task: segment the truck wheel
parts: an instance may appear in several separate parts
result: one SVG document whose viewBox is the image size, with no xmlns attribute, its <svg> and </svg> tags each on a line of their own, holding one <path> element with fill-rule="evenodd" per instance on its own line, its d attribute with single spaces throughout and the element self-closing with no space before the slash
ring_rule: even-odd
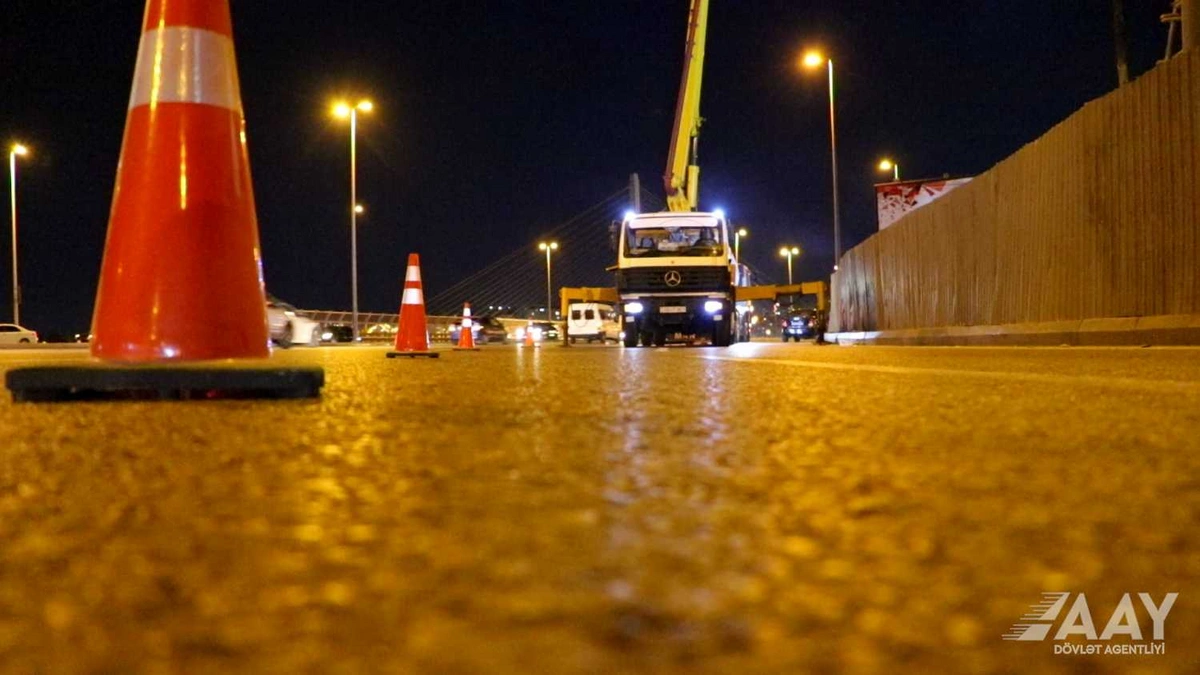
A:
<svg viewBox="0 0 1200 675">
<path fill-rule="evenodd" d="M 714 322 L 713 335 L 712 342 L 714 346 L 721 347 L 726 347 L 730 346 L 732 339 L 732 326 L 728 320 Z"/>
<path fill-rule="evenodd" d="M 632 348 L 637 347 L 638 341 L 638 332 L 631 327 L 625 331 L 623 338 L 623 345 L 628 348 Z"/>
<path fill-rule="evenodd" d="M 788 337 L 787 333 L 783 333 L 781 337 L 782 337 L 782 342 L 787 343 L 788 341 Z"/>
<path fill-rule="evenodd" d="M 655 347 L 665 347 L 666 343 L 666 331 L 662 328 L 657 328 L 653 334 L 653 342 Z"/>
</svg>

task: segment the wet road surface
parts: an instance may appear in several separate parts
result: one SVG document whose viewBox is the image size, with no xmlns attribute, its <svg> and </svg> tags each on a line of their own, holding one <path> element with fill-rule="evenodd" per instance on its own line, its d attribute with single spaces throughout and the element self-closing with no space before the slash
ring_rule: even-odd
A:
<svg viewBox="0 0 1200 675">
<path fill-rule="evenodd" d="M 283 352 L 275 360 L 326 368 L 325 395 L 317 401 L 39 404 L 0 403 L 0 672 L 411 672 L 492 673 L 741 672 L 1190 673 L 1200 669 L 1200 473 L 1200 349 L 817 348 L 810 345 L 750 344 L 727 349 L 498 348 L 422 361 L 388 361 L 382 348 L 326 348 Z M 1181 593 L 1166 623 L 1163 656 L 1054 655 L 1052 642 L 1003 642 L 1001 636 L 1047 591 L 1086 592 L 1099 632 L 1124 593 Z M 3 351 L 0 367 L 82 360 L 83 352 Z"/>
</svg>

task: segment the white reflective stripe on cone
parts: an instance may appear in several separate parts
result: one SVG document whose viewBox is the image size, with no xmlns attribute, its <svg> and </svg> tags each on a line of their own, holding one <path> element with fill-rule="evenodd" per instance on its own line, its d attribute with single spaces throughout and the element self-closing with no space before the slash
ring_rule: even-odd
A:
<svg viewBox="0 0 1200 675">
<path fill-rule="evenodd" d="M 141 38 L 129 108 L 166 103 L 192 103 L 210 105 L 240 112 L 242 108 L 233 42 L 229 37 L 207 30 L 188 27 L 165 27 L 146 31 Z"/>
<path fill-rule="evenodd" d="M 404 290 L 402 304 L 409 305 L 419 305 L 423 304 L 423 295 L 420 288 L 408 288 Z"/>
<path fill-rule="evenodd" d="M 419 267 L 411 266 L 407 268 L 405 282 L 411 282 L 415 281 L 419 282 L 421 280 Z"/>
<path fill-rule="evenodd" d="M 462 322 L 462 326 L 465 328 L 471 328 L 473 325 L 472 321 L 468 318 L 467 318 Z"/>
</svg>

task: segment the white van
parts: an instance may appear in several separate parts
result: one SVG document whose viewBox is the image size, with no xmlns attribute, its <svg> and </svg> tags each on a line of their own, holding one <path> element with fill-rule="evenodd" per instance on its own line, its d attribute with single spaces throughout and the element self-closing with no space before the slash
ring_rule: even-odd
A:
<svg viewBox="0 0 1200 675">
<path fill-rule="evenodd" d="M 579 339 L 583 339 L 592 342 L 597 340 L 601 342 L 619 340 L 620 328 L 617 315 L 612 305 L 600 303 L 572 303 L 568 306 L 567 329 L 567 336 L 572 343 Z"/>
</svg>

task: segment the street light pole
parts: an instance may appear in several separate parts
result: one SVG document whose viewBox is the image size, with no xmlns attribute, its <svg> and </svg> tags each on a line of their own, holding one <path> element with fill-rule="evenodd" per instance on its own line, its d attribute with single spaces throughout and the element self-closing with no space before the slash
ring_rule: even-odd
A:
<svg viewBox="0 0 1200 675">
<path fill-rule="evenodd" d="M 558 249 L 558 242 L 543 242 L 539 244 L 539 249 L 544 251 L 546 256 L 546 273 L 547 295 L 546 312 L 548 321 L 553 321 L 552 306 L 552 288 L 551 265 L 551 255 L 553 251 Z"/>
<path fill-rule="evenodd" d="M 740 228 L 735 231 L 735 263 L 740 264 L 740 239 L 744 237 L 748 236 L 748 230 L 745 228 Z"/>
<path fill-rule="evenodd" d="M 357 175 L 356 162 L 357 107 L 351 109 L 350 120 L 350 171 L 351 238 L 352 258 L 351 263 L 352 271 L 352 342 L 356 344 L 359 340 L 358 288 L 357 249 Z"/>
<path fill-rule="evenodd" d="M 791 247 L 785 246 L 780 249 L 780 256 L 787 258 L 788 284 L 789 286 L 793 285 L 793 269 L 792 262 L 794 257 L 800 254 L 800 248 L 792 245 Z"/>
<path fill-rule="evenodd" d="M 837 155 L 835 92 L 834 67 L 832 59 L 828 59 L 830 118 L 831 151 L 832 157 L 833 199 L 834 231 L 834 242 L 835 252 L 834 271 L 837 271 L 841 255 L 840 211 L 839 204 L 839 188 Z"/>
<path fill-rule="evenodd" d="M 354 343 L 358 343 L 359 337 L 358 285 L 357 228 L 357 219 L 360 209 L 357 198 L 357 118 L 359 112 L 369 112 L 373 110 L 373 104 L 368 100 L 363 100 L 352 106 L 346 103 L 337 103 L 334 108 L 334 116 L 344 119 L 349 119 L 350 125 L 350 193 L 351 247 L 352 301 L 352 338 Z"/>
<path fill-rule="evenodd" d="M 20 156 L 25 157 L 28 153 L 28 149 L 20 144 L 15 144 L 11 149 L 9 155 L 10 183 L 11 223 L 12 251 L 12 283 L 13 305 L 13 324 L 20 324 L 20 291 L 18 270 L 17 235 L 18 230 L 17 209 L 17 191 L 16 158 Z"/>
<path fill-rule="evenodd" d="M 831 58 L 827 58 L 819 52 L 809 51 L 803 57 L 802 64 L 809 69 L 816 69 L 823 64 L 827 65 L 828 75 L 829 107 L 830 126 L 832 177 L 834 240 L 835 257 L 833 270 L 837 271 L 842 249 L 841 244 L 839 196 L 838 163 L 836 124 L 835 87 L 834 64 Z"/>
</svg>

